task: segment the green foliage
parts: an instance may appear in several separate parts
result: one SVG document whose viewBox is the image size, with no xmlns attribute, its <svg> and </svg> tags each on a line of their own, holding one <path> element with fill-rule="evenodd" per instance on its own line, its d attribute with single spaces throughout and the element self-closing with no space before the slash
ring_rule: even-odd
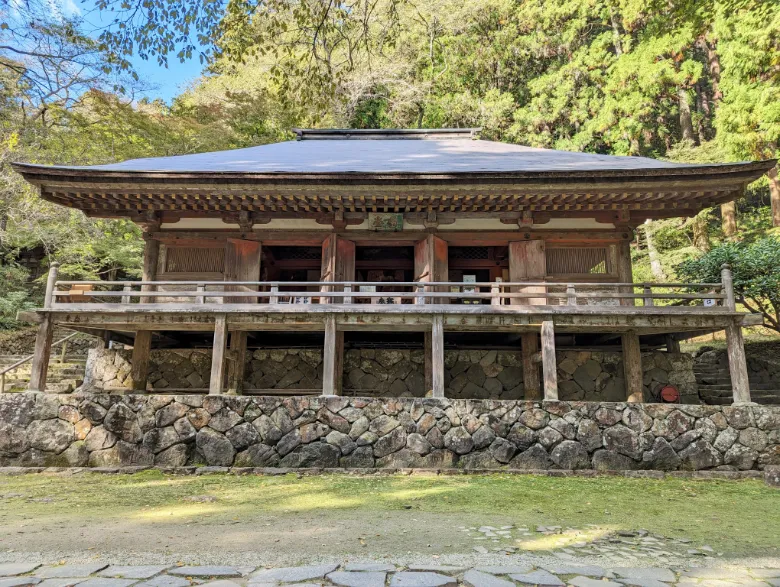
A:
<svg viewBox="0 0 780 587">
<path fill-rule="evenodd" d="M 719 282 L 722 264 L 731 264 L 734 280 L 734 288 L 738 301 L 751 311 L 763 314 L 768 325 L 775 330 L 780 331 L 780 239 L 770 236 L 751 242 L 731 242 L 725 243 L 698 258 L 683 262 L 676 268 L 682 279 L 693 282 Z"/>
<path fill-rule="evenodd" d="M 27 310 L 34 307 L 36 301 L 40 301 L 28 285 L 28 272 L 19 266 L 12 264 L 2 264 L 0 268 L 0 330 L 13 328 L 18 326 L 16 319 L 16 313 L 21 310 Z"/>
</svg>

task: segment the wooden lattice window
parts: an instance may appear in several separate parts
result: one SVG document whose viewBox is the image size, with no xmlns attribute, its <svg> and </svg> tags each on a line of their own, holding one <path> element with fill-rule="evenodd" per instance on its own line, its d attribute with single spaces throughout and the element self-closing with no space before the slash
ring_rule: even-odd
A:
<svg viewBox="0 0 780 587">
<path fill-rule="evenodd" d="M 488 247 L 449 247 L 449 258 L 455 260 L 484 260 L 489 258 L 490 251 Z"/>
<path fill-rule="evenodd" d="M 165 273 L 223 273 L 225 268 L 225 252 L 223 248 L 203 247 L 169 247 L 166 252 L 165 263 Z"/>
<path fill-rule="evenodd" d="M 558 247 L 546 249 L 546 274 L 552 276 L 561 275 L 604 275 L 612 273 L 609 260 L 608 249 L 604 247 Z"/>
</svg>

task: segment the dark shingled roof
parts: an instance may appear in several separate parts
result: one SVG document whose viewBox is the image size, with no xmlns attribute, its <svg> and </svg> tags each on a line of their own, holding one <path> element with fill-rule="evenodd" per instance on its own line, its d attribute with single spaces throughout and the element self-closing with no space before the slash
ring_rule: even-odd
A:
<svg viewBox="0 0 780 587">
<path fill-rule="evenodd" d="M 476 129 L 431 129 L 421 130 L 361 131 L 351 130 L 297 130 L 298 140 L 232 150 L 178 156 L 136 159 L 113 164 L 90 166 L 51 166 L 51 170 L 75 170 L 140 173 L 150 172 L 189 173 L 255 173 L 270 174 L 364 173 L 369 174 L 395 173 L 410 174 L 574 172 L 591 171 L 625 171 L 707 168 L 716 166 L 679 164 L 641 157 L 614 156 L 553 150 L 475 139 Z M 27 168 L 40 166 L 19 165 Z"/>
</svg>

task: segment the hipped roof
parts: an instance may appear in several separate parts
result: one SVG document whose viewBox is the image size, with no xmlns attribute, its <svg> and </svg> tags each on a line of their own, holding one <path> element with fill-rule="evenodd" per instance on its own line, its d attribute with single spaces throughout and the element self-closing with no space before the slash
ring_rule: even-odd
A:
<svg viewBox="0 0 780 587">
<path fill-rule="evenodd" d="M 441 129 L 413 130 L 402 129 L 386 131 L 326 130 L 297 130 L 298 140 L 233 150 L 167 157 L 147 158 L 94 166 L 49 166 L 18 164 L 14 166 L 27 180 L 40 186 L 44 198 L 87 211 L 99 209 L 111 211 L 188 209 L 185 202 L 171 199 L 173 193 L 244 198 L 232 208 L 228 200 L 219 201 L 230 209 L 256 211 L 258 202 L 265 201 L 270 207 L 260 204 L 260 210 L 275 211 L 268 198 L 283 197 L 310 198 L 313 209 L 329 212 L 339 208 L 338 201 L 322 207 L 317 199 L 326 192 L 336 199 L 339 193 L 373 197 L 385 190 L 445 197 L 449 194 L 510 197 L 514 200 L 501 207 L 487 207 L 483 211 L 508 212 L 535 209 L 533 201 L 522 202 L 522 196 L 556 193 L 569 198 L 559 202 L 537 197 L 538 206 L 601 204 L 639 204 L 641 199 L 614 197 L 635 192 L 666 193 L 659 203 L 687 200 L 686 208 L 696 209 L 733 199 L 738 192 L 773 166 L 774 161 L 706 165 L 673 163 L 644 157 L 626 157 L 544 149 L 476 139 L 476 129 Z M 396 201 L 395 211 L 420 211 L 420 205 L 410 206 Z M 197 210 L 225 209 L 200 205 Z"/>
</svg>

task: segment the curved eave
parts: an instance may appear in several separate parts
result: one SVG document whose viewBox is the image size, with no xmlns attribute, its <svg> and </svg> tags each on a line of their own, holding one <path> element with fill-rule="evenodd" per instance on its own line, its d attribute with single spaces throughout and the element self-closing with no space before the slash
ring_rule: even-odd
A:
<svg viewBox="0 0 780 587">
<path fill-rule="evenodd" d="M 375 183 L 404 183 L 423 182 L 427 184 L 457 182 L 480 183 L 516 183 L 546 181 L 585 182 L 642 180 L 671 181 L 679 179 L 728 177 L 732 179 L 755 180 L 777 164 L 777 159 L 750 162 L 639 169 L 577 169 L 544 171 L 419 173 L 399 172 L 272 172 L 192 171 L 184 172 L 159 170 L 151 171 L 123 171 L 16 163 L 11 166 L 27 180 L 38 185 L 57 181 L 111 184 L 132 182 L 140 185 L 163 181 L 179 181 L 183 183 L 299 183 L 333 184 L 342 183 L 358 184 Z"/>
</svg>

